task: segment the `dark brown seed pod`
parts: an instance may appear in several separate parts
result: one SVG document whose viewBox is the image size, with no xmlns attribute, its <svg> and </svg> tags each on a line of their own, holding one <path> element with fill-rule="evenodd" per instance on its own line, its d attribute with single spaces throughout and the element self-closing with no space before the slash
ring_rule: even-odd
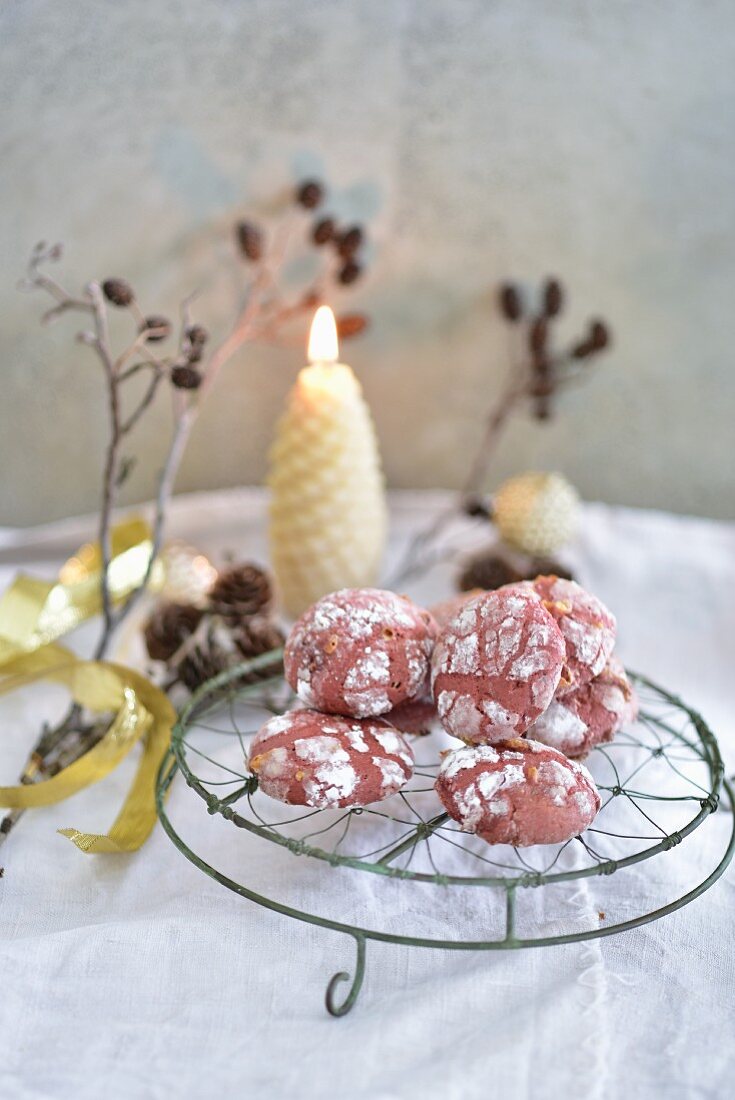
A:
<svg viewBox="0 0 735 1100">
<path fill-rule="evenodd" d="M 546 348 L 548 337 L 548 328 L 547 319 L 543 316 L 535 319 L 529 331 L 529 348 L 537 357 L 543 354 Z"/>
<path fill-rule="evenodd" d="M 186 353 L 186 358 L 188 363 L 191 364 L 199 363 L 203 357 L 203 347 L 200 345 L 191 345 Z"/>
<path fill-rule="evenodd" d="M 239 221 L 236 227 L 236 236 L 238 244 L 243 255 L 250 261 L 255 262 L 261 259 L 263 252 L 263 235 L 261 230 L 251 222 L 245 221 Z"/>
<path fill-rule="evenodd" d="M 584 359 L 595 353 L 595 349 L 590 340 L 582 340 L 572 347 L 571 354 L 572 358 L 577 359 Z"/>
<path fill-rule="evenodd" d="M 502 285 L 499 296 L 501 312 L 506 319 L 512 322 L 519 321 L 523 313 L 523 307 L 521 297 L 518 288 L 513 284 L 507 283 Z"/>
<path fill-rule="evenodd" d="M 325 217 L 316 222 L 312 228 L 311 237 L 313 242 L 319 246 L 326 244 L 334 237 L 336 229 L 336 224 L 334 219 L 330 217 Z"/>
<path fill-rule="evenodd" d="M 114 277 L 105 280 L 102 285 L 103 294 L 108 301 L 114 305 L 120 307 L 126 307 L 132 304 L 135 299 L 134 291 L 129 283 L 123 278 Z"/>
<path fill-rule="evenodd" d="M 165 339 L 171 334 L 171 323 L 166 317 L 159 315 L 148 315 L 141 324 L 139 331 L 146 334 L 146 342 L 157 342 Z"/>
<path fill-rule="evenodd" d="M 324 197 L 324 189 L 322 184 L 316 180 L 308 180 L 300 184 L 296 193 L 296 199 L 299 204 L 307 209 L 314 209 L 320 205 Z"/>
<path fill-rule="evenodd" d="M 171 370 L 171 381 L 176 388 L 188 390 L 196 390 L 202 383 L 203 377 L 200 371 L 193 366 L 188 364 L 177 364 Z"/>
<path fill-rule="evenodd" d="M 362 333 L 369 326 L 369 319 L 364 314 L 358 313 L 346 314 L 336 318 L 337 331 L 340 339 L 350 339 Z"/>
<path fill-rule="evenodd" d="M 349 285 L 355 282 L 361 275 L 363 270 L 360 264 L 353 260 L 348 260 L 339 271 L 338 276 L 339 282 L 344 285 Z"/>
<path fill-rule="evenodd" d="M 549 278 L 545 283 L 543 295 L 544 312 L 547 317 L 554 317 L 558 315 L 563 308 L 564 302 L 564 291 L 561 282 L 555 278 Z"/>
<path fill-rule="evenodd" d="M 592 347 L 596 351 L 600 351 L 609 346 L 611 339 L 609 330 L 605 323 L 600 320 L 594 320 L 590 325 L 588 340 Z"/>
<path fill-rule="evenodd" d="M 339 235 L 337 239 L 337 250 L 340 256 L 347 260 L 353 258 L 356 253 L 362 245 L 364 237 L 363 229 L 357 225 L 349 228 Z"/>
<path fill-rule="evenodd" d="M 207 341 L 209 337 L 208 330 L 201 324 L 193 324 L 186 329 L 186 336 L 190 343 L 195 346 L 203 346 Z"/>
</svg>

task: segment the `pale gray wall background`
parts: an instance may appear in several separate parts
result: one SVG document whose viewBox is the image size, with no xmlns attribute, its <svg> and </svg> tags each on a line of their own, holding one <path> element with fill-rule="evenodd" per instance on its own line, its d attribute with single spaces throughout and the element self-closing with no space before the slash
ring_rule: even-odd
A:
<svg viewBox="0 0 735 1100">
<path fill-rule="evenodd" d="M 350 0 L 125 0 L 4 0 L 0 6 L 2 394 L 0 523 L 25 524 L 96 508 L 105 412 L 97 366 L 71 339 L 72 321 L 44 331 L 36 325 L 39 303 L 14 291 L 28 251 L 39 237 L 66 241 L 68 280 L 127 274 L 147 304 L 173 311 L 185 290 L 201 282 L 217 257 L 225 274 L 202 298 L 202 316 L 216 329 L 233 302 L 227 227 L 231 215 L 309 171 L 329 175 L 342 213 L 373 217 L 374 261 L 369 281 L 350 299 L 373 315 L 373 331 L 344 354 L 358 371 L 374 409 L 389 479 L 394 486 L 454 485 L 459 481 L 505 363 L 505 331 L 491 307 L 491 288 L 508 273 L 532 281 L 557 271 L 573 290 L 568 332 L 597 311 L 612 322 L 617 344 L 589 386 L 568 394 L 559 419 L 549 428 L 518 420 L 504 442 L 492 480 L 522 468 L 562 468 L 588 497 L 721 516 L 735 516 L 733 478 L 735 242 L 735 8 L 730 0 Z M 181 490 L 260 481 L 275 418 L 303 356 L 299 351 L 250 348 L 222 379 L 196 431 L 178 484 Z M 168 421 L 165 402 L 139 438 L 140 467 L 127 490 L 131 501 L 149 496 Z"/>
</svg>

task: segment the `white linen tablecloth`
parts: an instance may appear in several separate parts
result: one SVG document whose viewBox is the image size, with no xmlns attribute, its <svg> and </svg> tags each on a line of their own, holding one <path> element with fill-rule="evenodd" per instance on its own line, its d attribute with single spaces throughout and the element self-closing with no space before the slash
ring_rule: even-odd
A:
<svg viewBox="0 0 735 1100">
<path fill-rule="evenodd" d="M 6 876 L 0 881 L 0 1097 L 15 1100 L 84 1100 L 235 1095 L 273 1100 L 349 1097 L 353 1100 L 509 1098 L 726 1098 L 735 1092 L 734 878 L 731 871 L 693 905 L 635 931 L 586 943 L 524 951 L 478 953 L 450 952 L 368 943 L 366 980 L 353 1013 L 336 1021 L 325 1014 L 322 995 L 331 974 L 354 966 L 354 944 L 345 936 L 291 921 L 244 901 L 200 873 L 175 850 L 159 827 L 142 851 L 130 857 L 86 857 L 54 831 L 61 826 L 104 830 L 119 807 L 134 761 L 62 805 L 29 813 L 1 851 Z M 579 538 L 567 555 L 579 578 L 615 609 L 620 625 L 619 651 L 627 664 L 682 695 L 715 729 L 730 770 L 735 766 L 735 723 L 732 707 L 735 624 L 735 525 L 588 504 Z M 480 939 L 488 890 L 445 891 L 314 864 L 209 818 L 199 800 L 177 781 L 168 805 L 185 839 L 264 892 L 340 918 L 430 936 L 470 927 Z M 688 857 L 686 841 L 671 855 L 568 889 L 569 905 L 588 917 L 599 904 L 594 884 L 615 885 L 618 902 L 630 915 L 675 896 L 679 881 L 715 864 L 725 848 L 732 820 L 724 809 L 705 822 Z M 225 551 L 266 560 L 261 492 L 243 490 L 177 498 L 169 531 L 220 558 Z M 76 545 L 93 534 L 92 522 L 73 520 L 32 531 L 0 530 L 0 585 L 9 583 L 18 567 L 48 578 Z M 13 782 L 40 716 L 58 703 L 53 689 L 37 688 L 3 699 L 0 782 Z M 439 493 L 405 493 L 392 496 L 392 554 L 447 498 Z M 450 593 L 455 565 L 446 564 L 406 588 L 427 604 Z M 466 522 L 451 536 L 466 547 L 478 542 L 478 527 Z M 133 661 L 139 643 L 128 630 L 116 655 Z M 86 653 L 95 630 L 88 623 L 71 642 Z"/>
</svg>

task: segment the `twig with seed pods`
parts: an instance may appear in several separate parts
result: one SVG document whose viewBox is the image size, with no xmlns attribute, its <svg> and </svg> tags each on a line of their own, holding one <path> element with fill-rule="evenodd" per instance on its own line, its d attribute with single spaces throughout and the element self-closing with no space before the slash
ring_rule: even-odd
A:
<svg viewBox="0 0 735 1100">
<path fill-rule="evenodd" d="M 62 259 L 63 246 L 40 243 L 32 252 L 21 290 L 45 292 L 54 304 L 42 315 L 42 323 L 54 322 L 68 313 L 82 314 L 90 323 L 76 338 L 95 353 L 102 370 L 107 396 L 109 435 L 104 464 L 98 534 L 101 551 L 100 594 L 102 626 L 93 657 L 104 658 L 116 632 L 144 594 L 163 541 L 168 508 L 180 464 L 203 402 L 222 368 L 249 342 L 278 342 L 285 324 L 313 310 L 321 301 L 329 281 L 348 287 L 364 273 L 360 257 L 365 235 L 361 226 L 339 227 L 334 219 L 322 216 L 326 188 L 317 180 L 306 180 L 295 190 L 292 206 L 307 217 L 302 244 L 315 251 L 320 260 L 318 274 L 295 294 L 287 295 L 278 283 L 285 260 L 284 250 L 276 246 L 277 234 L 268 234 L 253 221 L 238 220 L 233 230 L 236 248 L 248 271 L 243 299 L 228 335 L 208 352 L 211 342 L 207 328 L 191 319 L 194 294 L 181 303 L 175 351 L 167 351 L 166 344 L 174 334 L 174 325 L 164 314 L 143 312 L 131 283 L 119 276 L 89 282 L 80 294 L 71 294 L 47 269 Z M 124 453 L 134 432 L 164 387 L 171 393 L 174 426 L 156 490 L 152 528 L 152 547 L 141 582 L 116 606 L 110 589 L 109 574 L 112 557 L 112 521 L 121 488 L 135 468 L 134 455 Z M 21 782 L 34 782 L 47 777 L 59 762 L 78 758 L 92 746 L 100 723 L 84 719 L 81 708 L 73 705 L 59 725 L 43 730 L 21 777 Z M 110 309 L 128 313 L 133 331 L 130 342 L 120 351 L 113 351 L 108 321 Z M 338 318 L 338 329 L 343 340 L 358 335 L 369 323 L 364 314 L 354 313 Z M 0 821 L 0 844 L 4 841 L 22 813 L 16 810 Z M 140 393 L 137 379 L 147 379 Z"/>
<path fill-rule="evenodd" d="M 488 414 L 485 431 L 479 448 L 462 489 L 464 497 L 468 498 L 480 491 L 493 453 L 508 419 L 525 404 L 531 408 L 532 415 L 541 422 L 553 418 L 552 400 L 562 388 L 583 375 L 592 359 L 609 347 L 611 340 L 610 329 L 604 321 L 597 319 L 590 321 L 585 335 L 572 341 L 560 351 L 553 347 L 553 324 L 563 312 L 566 294 L 559 278 L 549 277 L 542 287 L 540 307 L 533 311 L 527 310 L 521 288 L 512 283 L 502 284 L 499 294 L 500 311 L 506 322 L 518 330 L 521 336 L 521 353 L 509 368 L 506 381 L 499 398 Z"/>
<path fill-rule="evenodd" d="M 498 302 L 502 317 L 511 327 L 511 337 L 520 336 L 520 351 L 516 353 L 517 339 L 511 339 L 511 362 L 499 396 L 487 415 L 483 435 L 459 494 L 459 499 L 438 515 L 430 525 L 414 537 L 390 582 L 394 586 L 443 559 L 448 551 L 438 548 L 438 541 L 453 519 L 462 513 L 487 520 L 492 520 L 492 506 L 480 495 L 492 459 L 510 417 L 526 406 L 538 421 L 550 421 L 554 412 L 554 399 L 563 388 L 586 377 L 589 363 L 611 345 L 609 325 L 599 319 L 590 320 L 585 335 L 572 341 L 560 350 L 554 348 L 553 326 L 565 307 L 566 293 L 560 280 L 550 276 L 542 287 L 539 308 L 532 310 L 527 309 L 521 287 L 507 281 L 499 289 Z"/>
</svg>

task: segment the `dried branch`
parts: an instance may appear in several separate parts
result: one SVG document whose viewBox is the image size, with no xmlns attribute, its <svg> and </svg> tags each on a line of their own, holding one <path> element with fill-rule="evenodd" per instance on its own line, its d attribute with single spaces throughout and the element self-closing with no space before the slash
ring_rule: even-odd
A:
<svg viewBox="0 0 735 1100">
<path fill-rule="evenodd" d="M 154 371 L 153 375 L 143 396 L 138 405 L 128 417 L 123 422 L 121 426 L 121 435 L 124 436 L 130 433 L 137 423 L 153 402 L 158 388 L 165 374 L 165 370 L 152 364 Z M 122 379 L 118 378 L 118 384 Z"/>
<path fill-rule="evenodd" d="M 590 321 L 586 335 L 558 353 L 551 347 L 552 323 L 563 311 L 566 293 L 559 279 L 548 278 L 543 286 L 540 309 L 530 314 L 525 310 L 520 288 L 509 282 L 500 287 L 499 300 L 500 310 L 509 327 L 509 338 L 512 328 L 524 330 L 525 355 L 511 365 L 506 382 L 498 399 L 487 415 L 484 432 L 457 500 L 412 539 L 389 583 L 394 586 L 442 559 L 435 544 L 452 520 L 462 513 L 491 517 L 491 509 L 477 500 L 487 475 L 490 462 L 510 418 L 528 402 L 537 420 L 549 420 L 552 414 L 552 400 L 561 389 L 580 382 L 587 373 L 590 360 L 609 347 L 611 338 L 608 326 L 601 320 Z"/>
<path fill-rule="evenodd" d="M 247 293 L 227 337 L 211 351 L 207 362 L 203 362 L 207 333 L 202 325 L 191 325 L 191 307 L 199 292 L 190 295 L 181 303 L 177 353 L 158 355 L 151 346 L 169 337 L 172 327 L 164 315 L 144 313 L 129 282 L 117 277 L 87 284 L 81 296 L 71 295 L 45 268 L 61 259 L 62 246 L 38 244 L 32 252 L 20 290 L 45 292 L 54 302 L 41 318 L 45 324 L 68 312 L 80 312 L 91 318 L 93 328 L 80 331 L 75 339 L 96 352 L 105 380 L 110 431 L 104 461 L 98 535 L 101 554 L 100 591 L 102 626 L 94 654 L 97 660 L 106 654 L 117 629 L 143 597 L 163 542 L 167 512 L 184 450 L 205 399 L 224 365 L 249 341 L 273 339 L 283 325 L 317 305 L 330 278 L 347 286 L 360 276 L 362 268 L 357 258 L 365 236 L 360 226 L 340 230 L 334 219 L 320 217 L 306 238 L 322 252 L 321 271 L 295 302 L 287 303 L 277 283 L 293 233 L 293 225 L 286 222 L 268 249 L 263 231 L 250 222 L 238 222 L 235 235 L 242 257 L 251 265 Z M 109 581 L 112 521 L 118 494 L 136 460 L 122 455 L 123 444 L 153 405 L 165 379 L 173 386 L 174 428 L 156 489 L 151 550 L 142 580 L 118 606 L 114 607 Z M 99 726 L 85 721 L 81 709 L 73 705 L 58 726 L 43 731 L 24 771 L 22 781 L 27 783 L 88 751 L 97 735 Z M 128 310 L 135 336 L 117 355 L 112 352 L 107 306 Z M 323 202 L 324 190 L 320 182 L 304 181 L 295 194 L 296 204 L 310 214 Z M 131 408 L 125 409 L 125 385 L 146 369 L 152 374 Z M 0 844 L 5 839 L 23 813 L 15 810 L 0 821 Z"/>
<path fill-rule="evenodd" d="M 169 449 L 159 481 L 155 505 L 152 545 L 143 577 L 137 587 L 127 596 L 113 619 L 111 630 L 116 629 L 141 599 L 149 583 L 155 562 L 159 555 L 163 540 L 167 508 L 173 492 L 176 475 L 198 411 L 196 404 L 190 403 L 178 412 Z M 103 633 L 94 656 L 98 658 L 104 654 L 109 640 Z"/>
</svg>

